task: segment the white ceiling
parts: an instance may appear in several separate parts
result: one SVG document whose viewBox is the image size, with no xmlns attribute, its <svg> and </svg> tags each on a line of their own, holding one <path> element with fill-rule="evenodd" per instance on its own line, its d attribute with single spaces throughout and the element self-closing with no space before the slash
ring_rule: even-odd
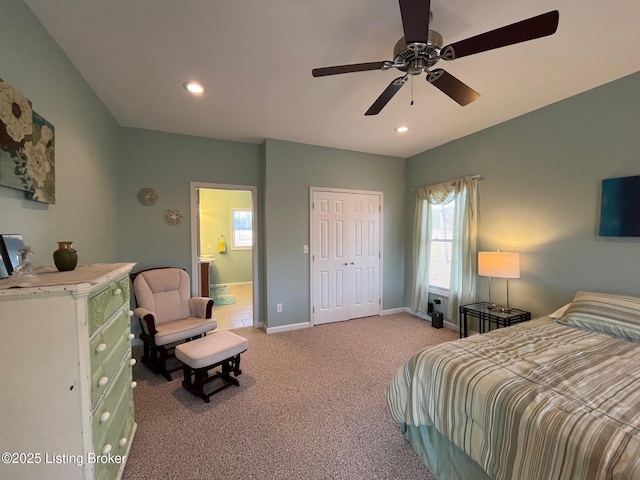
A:
<svg viewBox="0 0 640 480">
<path fill-rule="evenodd" d="M 424 80 L 424 74 L 413 79 L 414 106 L 410 106 L 411 86 L 409 82 L 377 116 L 364 117 L 364 112 L 399 73 L 396 69 L 313 78 L 311 68 L 392 59 L 392 48 L 403 33 L 398 1 L 392 0 L 54 0 L 24 0 L 122 126 L 255 143 L 271 138 L 394 156 L 407 157 L 521 115 L 640 70 L 640 0 L 542 0 L 534 2 L 522 0 L 431 0 L 433 18 L 430 27 L 443 35 L 444 45 L 552 10 L 560 10 L 559 31 L 549 37 L 438 64 L 482 95 L 477 101 L 463 108 Z M 195 99 L 181 87 L 186 80 L 198 80 L 208 89 L 204 96 Z M 393 129 L 404 123 L 412 129 L 404 135 L 396 134 Z"/>
</svg>

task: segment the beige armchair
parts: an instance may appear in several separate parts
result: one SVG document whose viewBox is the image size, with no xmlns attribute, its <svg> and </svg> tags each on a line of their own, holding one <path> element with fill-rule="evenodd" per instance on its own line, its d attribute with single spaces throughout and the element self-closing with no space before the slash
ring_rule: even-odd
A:
<svg viewBox="0 0 640 480">
<path fill-rule="evenodd" d="M 178 344 L 195 339 L 217 328 L 217 321 L 211 318 L 213 303 L 212 298 L 198 297 L 191 297 L 189 276 L 183 269 L 166 267 L 145 270 L 131 275 L 134 293 L 137 306 L 133 313 L 139 318 L 142 331 L 140 337 L 144 345 L 144 352 L 141 361 L 151 370 L 171 380 L 171 372 L 178 370 L 182 365 L 175 361 L 175 365 L 169 368 L 167 361 L 175 357 L 174 351 Z"/>
</svg>

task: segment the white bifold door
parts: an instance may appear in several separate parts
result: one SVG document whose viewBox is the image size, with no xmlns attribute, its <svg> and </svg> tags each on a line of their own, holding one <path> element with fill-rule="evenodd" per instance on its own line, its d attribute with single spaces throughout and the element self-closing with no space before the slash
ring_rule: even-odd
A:
<svg viewBox="0 0 640 480">
<path fill-rule="evenodd" d="M 312 270 L 313 324 L 319 324 L 340 321 L 379 314 L 381 306 L 380 289 L 380 275 L 381 253 L 380 244 L 381 194 L 351 193 L 332 191 L 312 191 Z"/>
</svg>

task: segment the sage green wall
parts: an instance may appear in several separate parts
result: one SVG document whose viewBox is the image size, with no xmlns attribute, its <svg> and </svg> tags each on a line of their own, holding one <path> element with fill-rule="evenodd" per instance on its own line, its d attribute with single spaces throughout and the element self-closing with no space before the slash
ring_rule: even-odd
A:
<svg viewBox="0 0 640 480">
<path fill-rule="evenodd" d="M 33 108 L 56 127 L 56 205 L 46 205 L 24 199 L 24 193 L 0 186 L 0 233 L 21 233 L 36 253 L 32 259 L 35 266 L 50 265 L 57 240 L 72 240 L 80 253 L 80 264 L 133 260 L 139 269 L 160 265 L 175 265 L 191 270 L 189 182 L 217 183 L 258 186 L 259 265 L 261 308 L 270 327 L 309 320 L 309 257 L 302 253 L 302 245 L 309 244 L 309 187 L 317 186 L 384 191 L 384 310 L 409 305 L 411 269 L 410 255 L 414 199 L 408 191 L 414 186 L 435 183 L 466 174 L 480 174 L 480 250 L 512 250 L 521 252 L 522 279 L 510 281 L 512 303 L 540 315 L 569 301 L 577 288 L 639 295 L 640 238 L 598 238 L 597 232 L 601 179 L 640 173 L 640 136 L 637 131 L 640 120 L 640 73 L 628 77 L 405 160 L 396 158 L 272 140 L 256 145 L 120 127 L 22 0 L 0 0 L 0 76 L 33 101 Z M 141 207 L 135 196 L 142 186 L 156 188 L 161 198 L 155 207 Z M 162 219 L 166 208 L 180 208 L 186 220 L 180 227 L 169 227 Z M 487 279 L 478 280 L 479 298 L 486 298 Z M 494 289 L 498 302 L 505 285 L 496 280 Z M 283 303 L 284 311 L 276 315 L 275 303 Z"/>
<path fill-rule="evenodd" d="M 408 159 L 406 175 L 409 187 L 436 183 L 467 174 L 479 174 L 483 177 L 479 182 L 479 250 L 520 252 L 521 278 L 509 281 L 511 305 L 532 311 L 535 316 L 547 313 L 570 301 L 576 289 L 640 295 L 640 238 L 604 238 L 597 235 L 602 179 L 640 174 L 640 74 L 635 74 Z M 407 281 L 411 276 L 410 252 L 414 198 L 408 194 L 405 232 L 407 244 Z M 505 280 L 493 279 L 493 300 L 504 304 Z M 478 279 L 479 300 L 487 300 L 487 278 Z M 405 298 L 409 306 L 410 284 L 408 280 Z"/>
<path fill-rule="evenodd" d="M 27 200 L 23 192 L 0 186 L 0 233 L 22 233 L 25 242 L 36 252 L 31 258 L 35 267 L 53 265 L 52 254 L 59 240 L 72 240 L 79 253 L 79 264 L 127 260 L 117 255 L 120 232 L 118 228 L 118 188 L 119 126 L 58 46 L 24 3 L 20 0 L 0 0 L 0 77 L 32 101 L 33 109 L 55 126 L 55 164 L 56 204 L 49 205 Z"/>
<path fill-rule="evenodd" d="M 252 209 L 251 192 L 244 191 L 200 189 L 200 236 L 201 254 L 213 256 L 215 260 L 210 265 L 210 284 L 252 282 L 252 249 L 233 249 L 232 242 L 232 232 L 231 211 L 235 208 Z M 226 244 L 226 250 L 223 254 L 218 251 L 218 240 L 223 234 Z"/>
<path fill-rule="evenodd" d="M 403 296 L 404 290 L 404 159 L 267 139 L 265 146 L 265 158 L 266 166 L 265 189 L 266 306 L 264 314 L 268 326 L 272 327 L 310 321 L 310 273 L 309 254 L 303 254 L 303 245 L 309 245 L 310 186 L 380 191 L 384 194 L 383 220 L 384 224 L 383 252 L 383 309 L 391 309 L 404 306 Z M 283 303 L 283 312 L 276 313 L 276 303 Z"/>
<path fill-rule="evenodd" d="M 123 137 L 121 161 L 121 206 L 124 213 L 118 224 L 124 239 L 121 256 L 138 261 L 137 270 L 159 266 L 173 266 L 184 268 L 191 274 L 190 182 L 255 186 L 260 189 L 260 171 L 262 159 L 261 145 L 250 144 L 129 128 L 123 128 Z M 135 196 L 142 187 L 151 187 L 159 194 L 159 200 L 155 206 L 148 207 L 140 205 Z M 180 226 L 169 226 L 162 218 L 168 208 L 177 208 L 183 212 L 184 220 Z"/>
</svg>

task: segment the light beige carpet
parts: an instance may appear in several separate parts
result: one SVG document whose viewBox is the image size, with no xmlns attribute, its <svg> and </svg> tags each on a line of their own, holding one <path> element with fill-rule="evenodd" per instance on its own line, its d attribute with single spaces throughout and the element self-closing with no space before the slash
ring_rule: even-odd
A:
<svg viewBox="0 0 640 480">
<path fill-rule="evenodd" d="M 386 404 L 386 389 L 394 374 L 407 359 L 421 348 L 458 338 L 458 333 L 445 329 L 433 329 L 428 322 L 405 313 L 380 317 L 371 317 L 270 335 L 249 327 L 233 331 L 249 339 L 249 350 L 242 355 L 240 387 L 231 387 L 213 396 L 209 405 L 188 393 L 181 385 L 181 373 L 176 371 L 172 383 L 150 372 L 138 362 L 134 368 L 134 377 L 139 383 L 133 394 L 138 428 L 124 474 L 124 479 L 261 479 L 404 479 L 434 479 L 401 434 L 399 427 L 390 420 Z"/>
</svg>

